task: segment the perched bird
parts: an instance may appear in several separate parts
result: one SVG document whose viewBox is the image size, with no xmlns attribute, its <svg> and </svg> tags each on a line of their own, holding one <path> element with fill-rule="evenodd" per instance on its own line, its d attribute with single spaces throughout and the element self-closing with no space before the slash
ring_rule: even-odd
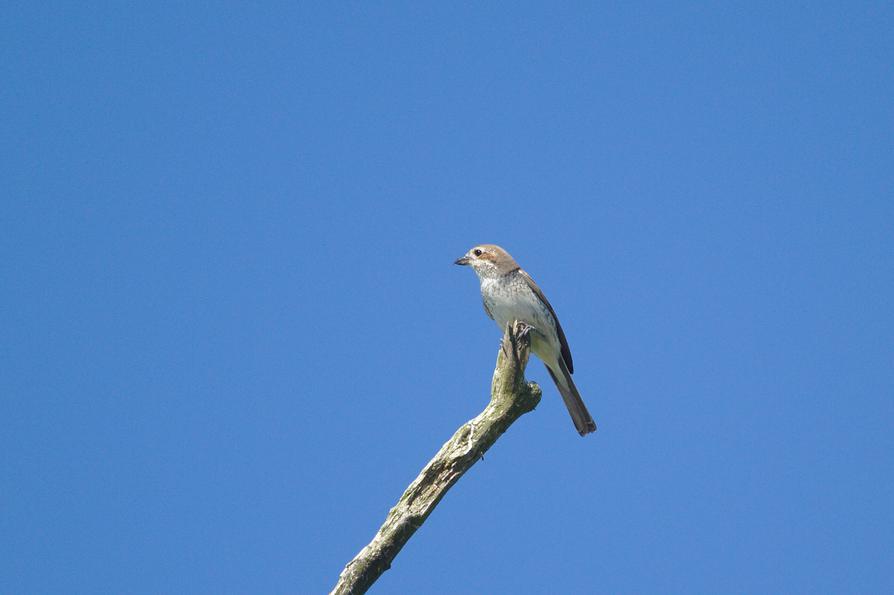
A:
<svg viewBox="0 0 894 595">
<path fill-rule="evenodd" d="M 563 399 L 575 426 L 581 436 L 596 430 L 596 425 L 589 413 L 571 377 L 573 370 L 572 357 L 563 330 L 551 305 L 530 275 L 521 268 L 507 251 L 497 245 L 483 244 L 472 248 L 462 257 L 455 261 L 456 265 L 471 266 L 479 278 L 485 312 L 503 329 L 517 320 L 531 327 L 531 349 L 545 364 Z"/>
</svg>

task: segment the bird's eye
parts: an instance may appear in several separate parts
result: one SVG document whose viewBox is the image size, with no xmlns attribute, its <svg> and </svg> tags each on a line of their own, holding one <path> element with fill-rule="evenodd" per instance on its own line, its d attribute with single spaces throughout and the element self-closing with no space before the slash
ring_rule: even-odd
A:
<svg viewBox="0 0 894 595">
<path fill-rule="evenodd" d="M 476 257 L 481 256 L 482 252 L 483 251 L 479 249 L 475 249 L 473 252 L 473 253 Z"/>
</svg>

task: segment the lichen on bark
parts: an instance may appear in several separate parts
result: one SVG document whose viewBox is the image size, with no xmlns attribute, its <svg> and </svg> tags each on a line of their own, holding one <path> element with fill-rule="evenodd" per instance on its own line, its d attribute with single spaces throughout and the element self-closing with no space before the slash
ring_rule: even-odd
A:
<svg viewBox="0 0 894 595">
<path fill-rule="evenodd" d="M 525 381 L 524 374 L 530 352 L 530 339 L 527 326 L 516 321 L 506 329 L 499 351 L 492 381 L 490 402 L 480 414 L 460 427 L 423 469 L 389 512 L 385 521 L 372 540 L 345 567 L 330 595 L 362 594 L 366 592 L 382 573 L 389 569 L 393 560 L 414 533 L 425 521 L 446 493 L 467 470 L 473 466 L 496 441 L 520 416 L 533 410 L 541 399 L 541 390 L 537 384 Z"/>
</svg>

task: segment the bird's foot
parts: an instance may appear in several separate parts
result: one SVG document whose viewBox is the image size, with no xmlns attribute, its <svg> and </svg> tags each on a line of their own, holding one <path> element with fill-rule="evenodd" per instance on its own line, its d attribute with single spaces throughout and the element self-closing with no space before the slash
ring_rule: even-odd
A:
<svg viewBox="0 0 894 595">
<path fill-rule="evenodd" d="M 521 347 L 520 342 L 524 340 L 527 348 L 530 344 L 529 335 L 534 328 L 526 323 L 517 320 L 506 324 L 506 330 L 503 338 L 501 341 L 500 347 L 504 355 L 508 357 L 512 357 L 516 361 L 520 359 L 520 355 Z"/>
</svg>

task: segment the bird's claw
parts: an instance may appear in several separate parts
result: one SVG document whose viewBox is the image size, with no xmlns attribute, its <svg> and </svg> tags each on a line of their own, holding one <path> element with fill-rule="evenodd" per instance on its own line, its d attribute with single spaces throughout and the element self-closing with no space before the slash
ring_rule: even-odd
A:
<svg viewBox="0 0 894 595">
<path fill-rule="evenodd" d="M 504 336 L 500 343 L 500 348 L 505 356 L 512 356 L 517 359 L 519 358 L 519 341 L 528 337 L 533 329 L 535 328 L 526 323 L 517 320 L 511 323 L 507 323 Z"/>
</svg>

